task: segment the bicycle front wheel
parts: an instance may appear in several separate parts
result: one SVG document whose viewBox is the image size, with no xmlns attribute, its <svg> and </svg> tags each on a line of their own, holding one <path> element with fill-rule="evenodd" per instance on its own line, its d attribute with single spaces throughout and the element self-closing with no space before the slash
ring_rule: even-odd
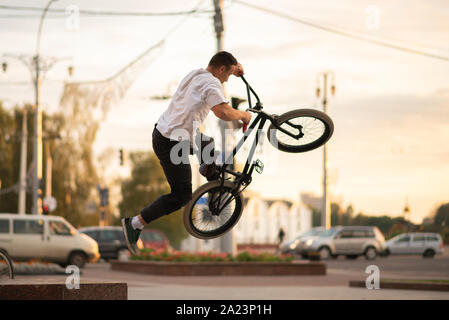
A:
<svg viewBox="0 0 449 320">
<path fill-rule="evenodd" d="M 226 180 L 222 187 L 220 181 L 212 181 L 198 188 L 192 195 L 192 200 L 184 207 L 183 214 L 183 219 L 186 230 L 193 236 L 200 239 L 210 239 L 218 237 L 230 230 L 238 222 L 243 210 L 243 199 L 240 193 L 234 193 L 234 184 Z"/>
<path fill-rule="evenodd" d="M 8 255 L 4 252 L 0 251 L 0 281 L 1 281 L 14 278 L 14 273 L 13 264 L 11 260 Z"/>
<path fill-rule="evenodd" d="M 334 127 L 333 122 L 327 114 L 318 110 L 312 109 L 296 109 L 278 116 L 277 123 L 284 131 L 280 130 L 271 124 L 267 133 L 268 139 L 273 146 L 281 151 L 293 153 L 297 153 L 309 151 L 317 148 L 324 144 L 329 140 L 333 133 Z"/>
</svg>

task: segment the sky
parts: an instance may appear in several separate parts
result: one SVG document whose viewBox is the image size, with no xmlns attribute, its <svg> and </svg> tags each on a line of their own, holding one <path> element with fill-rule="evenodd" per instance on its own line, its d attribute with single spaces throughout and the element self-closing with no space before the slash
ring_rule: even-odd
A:
<svg viewBox="0 0 449 320">
<path fill-rule="evenodd" d="M 343 197 L 345 206 L 352 204 L 356 211 L 371 215 L 400 216 L 408 199 L 412 221 L 419 223 L 439 204 L 449 201 L 449 82 L 449 62 L 388 48 L 317 29 L 244 6 L 236 1 L 224 0 L 224 49 L 233 53 L 244 67 L 246 78 L 259 95 L 267 112 L 279 114 L 293 109 L 306 108 L 322 109 L 321 102 L 315 95 L 318 73 L 331 70 L 335 76 L 336 95 L 329 98 L 329 113 L 335 125 L 334 135 L 328 143 L 328 165 L 331 178 L 330 192 Z M 152 100 L 151 96 L 170 93 L 189 71 L 205 66 L 217 48 L 211 13 L 199 13 L 187 18 L 182 16 L 148 17 L 106 17 L 81 15 L 78 26 L 68 15 L 51 13 L 45 20 L 41 41 L 42 56 L 71 59 L 57 63 L 48 73 L 42 88 L 42 105 L 47 112 L 57 111 L 64 81 L 102 80 L 112 75 L 149 47 L 164 39 L 169 31 L 182 22 L 168 37 L 162 51 L 136 79 L 121 102 L 110 110 L 98 133 L 95 148 L 98 155 L 107 150 L 151 150 L 151 134 L 154 124 L 169 102 Z M 286 14 L 292 17 L 365 35 L 397 45 L 449 58 L 449 2 L 442 0 L 392 0 L 292 1 L 244 0 L 250 3 Z M 266 168 L 264 174 L 254 176 L 251 188 L 266 197 L 297 200 L 302 192 L 322 193 L 322 148 L 305 153 L 293 154 L 278 152 L 269 145 L 269 159 L 264 159 Z M 37 12 L 15 11 L 0 9 L 0 54 L 34 54 L 39 16 Z M 200 4 L 201 9 L 212 9 L 212 1 L 182 0 L 113 2 L 102 0 L 76 1 L 59 0 L 50 7 L 64 9 L 75 6 L 83 10 L 139 12 L 167 12 L 191 10 Z M 0 73 L 0 98 L 7 106 L 35 100 L 29 72 L 22 64 L 6 57 L 9 72 Z M 232 76 L 226 86 L 228 96 L 246 97 L 244 83 Z M 48 1 L 0 1 L 0 5 L 44 7 Z M 211 113 L 206 131 L 213 131 L 215 122 Z M 75 68 L 74 76 L 69 79 L 66 69 L 71 63 Z"/>
</svg>

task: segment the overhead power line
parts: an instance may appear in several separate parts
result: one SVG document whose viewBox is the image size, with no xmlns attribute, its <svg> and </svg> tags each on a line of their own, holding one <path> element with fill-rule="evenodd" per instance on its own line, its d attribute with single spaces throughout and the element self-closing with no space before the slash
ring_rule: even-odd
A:
<svg viewBox="0 0 449 320">
<path fill-rule="evenodd" d="M 394 49 L 405 52 L 424 56 L 445 61 L 449 61 L 449 57 L 434 54 L 389 43 L 382 40 L 373 39 L 366 35 L 360 35 L 347 31 L 337 29 L 334 27 L 330 27 L 322 25 L 315 23 L 291 16 L 287 14 L 263 7 L 245 2 L 240 0 L 234 0 L 234 2 L 260 11 L 298 23 L 305 25 L 328 32 L 336 34 L 350 38 L 359 40 L 375 44 L 381 46 Z"/>
<path fill-rule="evenodd" d="M 194 9 L 185 11 L 163 12 L 134 12 L 112 11 L 106 11 L 90 10 L 80 9 L 78 13 L 85 15 L 108 16 L 173 16 L 186 15 L 194 13 L 214 13 L 214 10 L 198 10 Z M 34 7 L 12 6 L 0 5 L 0 9 L 8 10 L 29 11 L 38 11 L 40 12 L 44 10 L 44 8 Z M 66 9 L 50 8 L 52 9 L 48 9 L 48 12 L 59 13 L 66 13 Z"/>
</svg>

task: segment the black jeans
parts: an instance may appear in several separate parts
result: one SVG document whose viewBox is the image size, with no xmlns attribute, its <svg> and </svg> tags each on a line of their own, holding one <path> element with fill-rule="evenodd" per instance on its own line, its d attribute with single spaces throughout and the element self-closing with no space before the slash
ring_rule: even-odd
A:
<svg viewBox="0 0 449 320">
<path fill-rule="evenodd" d="M 188 158 L 178 164 L 173 163 L 170 157 L 171 150 L 175 146 L 182 150 L 178 144 L 182 143 L 184 148 L 189 148 L 189 154 L 193 154 L 193 150 L 190 146 L 190 142 L 186 140 L 181 142 L 171 140 L 165 137 L 159 132 L 155 126 L 152 136 L 153 149 L 156 155 L 159 159 L 168 183 L 171 189 L 171 193 L 161 196 L 152 203 L 141 210 L 141 215 L 145 222 L 148 223 L 159 218 L 164 215 L 167 215 L 179 209 L 188 203 L 192 197 L 192 176 L 191 167 Z M 211 147 L 211 156 L 214 157 L 215 153 L 213 146 L 214 140 L 210 138 L 209 139 L 201 139 L 201 151 L 208 146 Z M 204 162 L 202 157 L 199 157 L 200 164 Z M 213 145 L 209 146 L 210 142 Z"/>
</svg>

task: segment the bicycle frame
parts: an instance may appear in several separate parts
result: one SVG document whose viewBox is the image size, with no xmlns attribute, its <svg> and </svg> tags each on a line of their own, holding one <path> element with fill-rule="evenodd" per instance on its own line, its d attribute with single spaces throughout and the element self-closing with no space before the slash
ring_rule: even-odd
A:
<svg viewBox="0 0 449 320">
<path fill-rule="evenodd" d="M 221 175 L 224 181 L 224 174 L 228 173 L 238 178 L 244 178 L 242 179 L 238 179 L 244 181 L 249 179 L 248 184 L 255 165 L 252 161 L 255 150 L 259 142 L 259 137 L 266 122 L 268 120 L 280 131 L 296 139 L 302 137 L 301 128 L 294 124 L 286 122 L 291 126 L 299 130 L 299 134 L 295 135 L 279 126 L 277 122 L 277 115 L 270 115 L 262 111 L 263 107 L 258 96 L 242 75 L 241 77 L 247 88 L 248 103 L 250 108 L 246 110 L 257 114 L 255 120 L 250 125 L 247 131 L 234 148 L 231 155 L 225 159 L 225 163 L 220 171 L 220 177 Z M 242 173 L 236 172 L 227 168 L 233 162 L 233 158 L 243 145 L 259 122 L 256 135 Z M 251 108 L 251 93 L 253 93 L 257 100 L 254 108 Z"/>
<path fill-rule="evenodd" d="M 213 204 L 220 203 L 223 195 L 223 187 L 226 173 L 230 174 L 235 177 L 234 183 L 235 185 L 231 195 L 219 209 L 218 207 L 218 213 L 232 201 L 233 197 L 240 193 L 250 184 L 252 173 L 256 164 L 252 162 L 255 150 L 259 142 L 259 137 L 267 120 L 270 120 L 277 128 L 278 126 L 276 121 L 277 115 L 269 115 L 262 111 L 262 104 L 259 98 L 242 75 L 242 79 L 246 85 L 247 89 L 248 101 L 250 108 L 247 110 L 258 114 L 255 119 L 250 125 L 248 129 L 234 148 L 231 154 L 226 158 L 224 163 L 219 172 L 221 183 L 220 187 L 221 189 L 219 196 L 213 202 Z M 227 168 L 229 166 L 234 164 L 233 160 L 237 152 L 238 152 L 254 129 L 258 124 L 257 132 L 244 167 L 243 172 L 237 172 Z M 251 91 L 257 99 L 256 105 L 251 109 Z M 245 186 L 241 189 L 242 185 Z"/>
<path fill-rule="evenodd" d="M 259 142 L 259 137 L 267 119 L 268 119 L 273 123 L 275 123 L 275 118 L 269 115 L 262 111 L 262 105 L 257 95 L 244 78 L 242 75 L 242 79 L 245 83 L 247 87 L 248 102 L 250 107 L 248 111 L 254 112 L 258 114 L 256 118 L 250 125 L 248 129 L 232 151 L 232 153 L 225 159 L 225 163 L 220 170 L 220 175 L 222 178 L 222 184 L 223 182 L 225 173 L 228 173 L 236 177 L 236 181 L 238 185 L 237 191 L 243 182 L 249 182 L 255 164 L 253 163 L 251 164 L 254 154 L 256 148 Z M 227 168 L 233 163 L 233 159 L 237 153 L 243 145 L 253 131 L 257 124 L 259 124 L 255 138 L 251 147 L 250 152 L 246 161 L 245 166 L 243 172 L 239 173 Z M 257 102 L 254 108 L 251 108 L 251 98 L 250 91 L 255 95 Z"/>
<path fill-rule="evenodd" d="M 301 126 L 285 121 L 293 128 L 298 129 L 299 133 L 296 135 L 280 127 L 277 122 L 278 115 L 270 115 L 262 111 L 263 107 L 258 96 L 242 75 L 241 77 L 247 88 L 248 103 L 250 108 L 246 110 L 257 114 L 255 120 L 250 125 L 248 129 L 234 148 L 231 154 L 226 158 L 224 163 L 219 172 L 221 183 L 220 187 L 221 189 L 219 196 L 211 202 L 214 204 L 220 203 L 222 195 L 224 194 L 223 189 L 226 173 L 227 173 L 235 177 L 234 184 L 235 186 L 232 191 L 232 195 L 228 198 L 220 208 L 216 208 L 218 213 L 232 201 L 233 197 L 240 193 L 250 184 L 252 179 L 251 177 L 256 163 L 252 162 L 255 150 L 259 142 L 259 137 L 267 120 L 271 122 L 276 129 L 296 139 L 301 138 L 303 135 Z M 232 162 L 235 156 L 247 139 L 257 125 L 258 125 L 257 132 L 244 167 L 243 172 L 237 172 L 227 168 L 234 163 Z M 251 107 L 251 93 L 253 93 L 257 101 L 253 109 Z"/>
</svg>

